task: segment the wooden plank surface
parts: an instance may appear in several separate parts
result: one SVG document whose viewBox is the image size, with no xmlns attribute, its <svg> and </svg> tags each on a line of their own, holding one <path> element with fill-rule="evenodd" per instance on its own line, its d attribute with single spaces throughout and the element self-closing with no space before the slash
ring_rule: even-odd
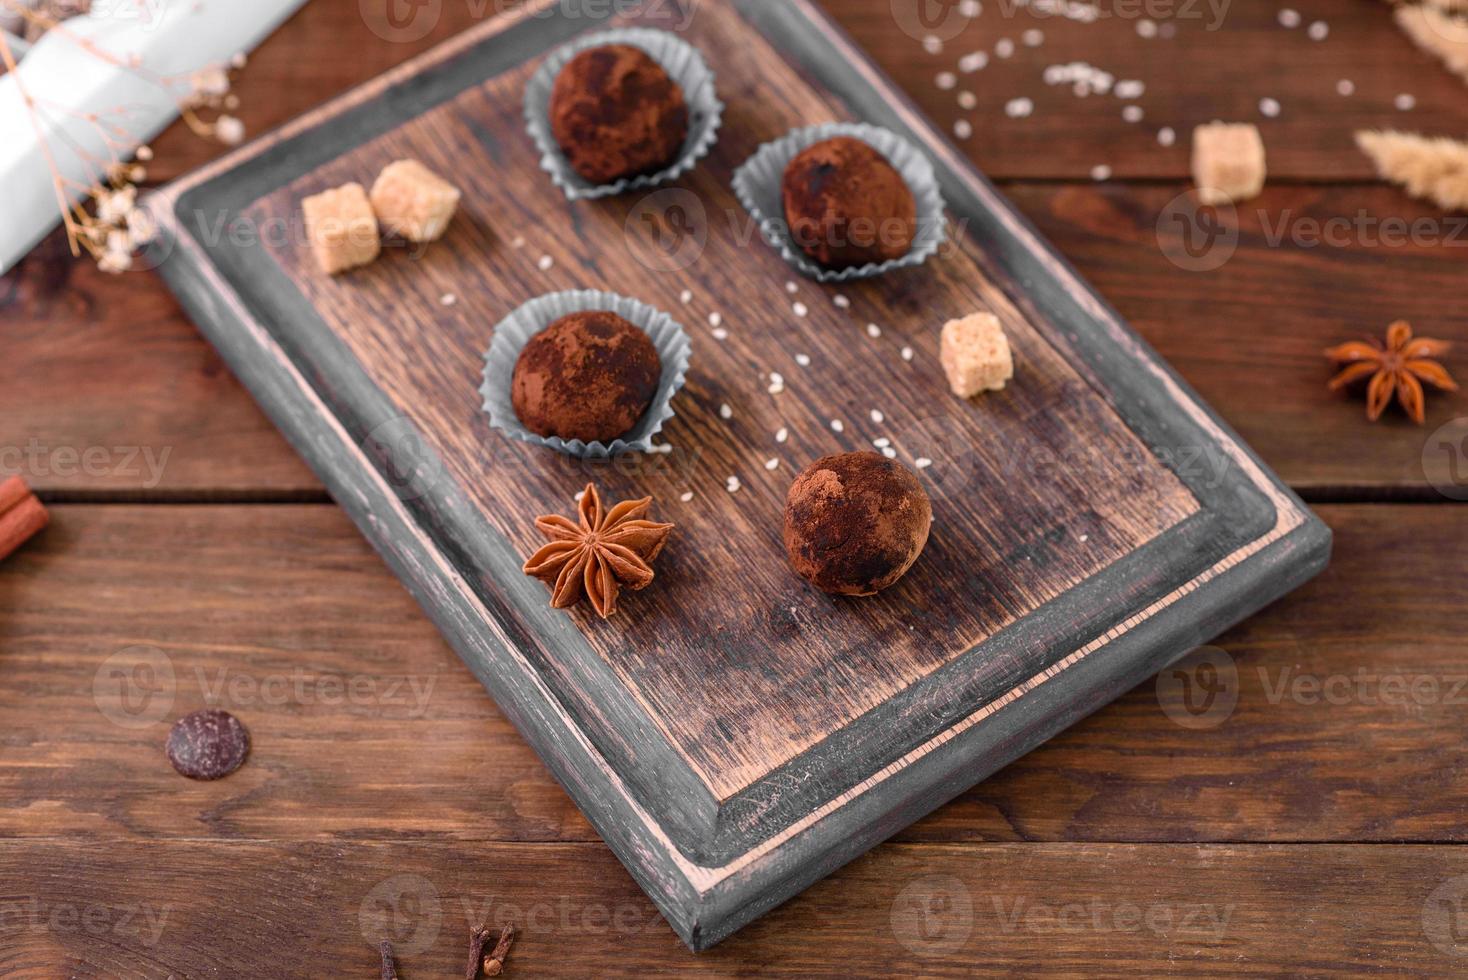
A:
<svg viewBox="0 0 1468 980">
<path fill-rule="evenodd" d="M 1462 965 L 1453 930 L 1456 902 L 1468 888 L 1468 851 L 1450 846 L 1025 844 L 888 846 L 863 857 L 717 948 L 696 957 L 683 950 L 604 847 L 568 844 L 321 843 L 193 840 L 101 848 L 81 842 L 7 841 L 0 843 L 0 877 L 25 879 L 29 892 L 4 899 L 0 967 L 8 976 L 135 977 L 144 980 L 218 975 L 222 963 L 236 976 L 291 976 L 362 978 L 376 975 L 376 944 L 385 934 L 396 940 L 404 979 L 462 976 L 465 938 L 471 921 L 513 922 L 519 929 L 505 975 L 514 978 L 671 977 L 874 977 L 1325 976 L 1447 976 Z"/>
<path fill-rule="evenodd" d="M 323 839 L 594 840 L 591 828 L 345 518 L 329 506 L 108 506 L 57 506 L 53 526 L 32 546 L 0 567 L 0 713 L 8 720 L 0 761 L 0 837 Z M 1461 637 L 1468 629 L 1468 567 L 1453 507 L 1351 506 L 1325 509 L 1337 537 L 1334 564 L 1316 582 L 1215 641 L 1235 662 L 1238 706 L 1209 729 L 1183 729 L 1162 706 L 1156 685 L 1145 685 L 897 836 L 909 841 L 1455 841 L 1463 839 L 1468 775 L 1452 760 L 1468 714 L 1468 669 L 1462 665 Z M 169 769 L 160 749 L 171 720 L 210 703 L 235 711 L 254 732 L 253 760 L 236 775 L 218 784 L 187 783 Z"/>
</svg>

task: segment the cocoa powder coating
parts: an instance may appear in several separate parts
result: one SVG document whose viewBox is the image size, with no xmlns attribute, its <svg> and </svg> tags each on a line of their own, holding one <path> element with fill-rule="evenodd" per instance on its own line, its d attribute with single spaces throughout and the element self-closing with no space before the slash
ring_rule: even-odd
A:
<svg viewBox="0 0 1468 980">
<path fill-rule="evenodd" d="M 662 369 L 659 354 L 647 334 L 623 318 L 607 311 L 584 311 L 562 317 L 530 340 L 520 354 L 511 380 L 511 400 L 521 423 L 538 435 L 573 440 L 609 442 L 628 433 L 644 415 L 658 390 Z"/>
<path fill-rule="evenodd" d="M 784 541 L 792 570 L 827 593 L 858 596 L 872 595 L 896 583 L 920 556 L 928 539 L 932 518 L 930 500 L 914 475 L 903 465 L 874 452 L 838 454 L 817 460 L 799 474 L 788 492 L 785 514 Z"/>
<path fill-rule="evenodd" d="M 782 182 L 783 206 L 792 239 L 799 248 L 822 265 L 838 269 L 899 259 L 910 251 L 917 230 L 915 198 L 903 178 L 881 153 L 860 139 L 839 136 L 813 145 L 796 156 L 787 167 Z"/>
<path fill-rule="evenodd" d="M 644 51 L 632 45 L 604 45 L 580 52 L 561 70 L 555 81 L 549 108 L 551 131 L 572 169 L 593 184 L 604 184 L 628 177 L 654 173 L 673 163 L 684 145 L 689 131 L 689 115 L 683 91 L 661 66 Z"/>
</svg>

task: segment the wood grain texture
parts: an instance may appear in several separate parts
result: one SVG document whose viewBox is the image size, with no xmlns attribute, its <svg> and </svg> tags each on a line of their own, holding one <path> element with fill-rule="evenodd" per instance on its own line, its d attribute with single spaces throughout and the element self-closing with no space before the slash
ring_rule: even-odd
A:
<svg viewBox="0 0 1468 980">
<path fill-rule="evenodd" d="M 791 128 L 846 115 L 800 83 L 796 72 L 722 3 L 701 8 L 687 40 L 706 51 L 728 107 L 717 148 L 672 194 L 689 212 L 704 249 L 686 268 L 664 273 L 639 221 L 638 196 L 589 206 L 567 202 L 538 169 L 536 149 L 523 132 L 520 99 L 534 59 L 324 166 L 248 210 L 261 229 L 290 224 L 303 197 L 351 179 L 366 180 L 394 159 L 414 156 L 439 173 L 456 173 L 466 198 L 451 233 L 413 262 L 402 252 L 344 278 L 323 277 L 302 240 L 268 248 L 398 411 L 421 431 L 451 478 L 522 555 L 539 547 L 535 516 L 571 510 L 571 497 L 592 477 L 609 501 L 655 493 L 658 518 L 678 523 L 678 542 L 659 562 L 657 588 L 626 600 L 623 617 L 610 626 L 578 614 L 576 623 L 719 799 L 733 796 L 903 689 L 1197 512 L 1191 496 L 1028 322 L 1000 305 L 1024 378 L 971 406 L 951 397 L 937 362 L 938 330 L 944 320 L 996 304 L 971 241 L 917 270 L 836 290 L 801 281 L 791 296 L 783 284 L 799 278 L 756 234 L 728 187 L 731 172 L 762 144 Z M 607 465 L 566 463 L 541 449 L 507 441 L 478 410 L 482 357 L 498 320 L 535 295 L 580 287 L 627 293 L 681 318 L 695 343 L 689 377 L 660 440 L 676 448 L 671 467 L 634 458 Z M 778 535 L 785 493 L 795 472 L 828 453 L 867 449 L 880 437 L 890 437 L 909 466 L 920 456 L 937 461 L 922 477 L 935 499 L 935 533 L 922 561 L 900 585 L 869 602 L 836 602 L 793 584 Z M 739 58 L 720 58 L 714 39 L 739 37 Z M 1035 480 L 1031 468 L 1046 453 L 1063 462 Z M 766 393 L 770 371 L 788 379 L 784 395 Z M 720 313 L 729 339 L 715 339 L 706 317 Z M 743 482 L 737 495 L 723 487 L 730 475 Z M 833 305 L 837 293 L 851 297 L 850 311 Z M 999 572 L 1024 561 L 1027 576 Z M 910 364 L 898 355 L 904 345 L 918 352 Z M 868 337 L 865 324 L 880 324 L 882 337 Z"/>
<path fill-rule="evenodd" d="M 697 958 L 679 947 L 650 906 L 602 848 L 590 845 L 481 845 L 179 841 L 106 848 L 67 842 L 0 842 L 0 871 L 9 883 L 0 922 L 0 968 L 10 977 L 136 977 L 142 980 L 215 975 L 223 964 L 239 976 L 368 977 L 376 968 L 375 944 L 387 933 L 396 943 L 403 978 L 459 976 L 469 923 L 513 921 L 518 931 L 505 976 L 558 978 L 647 977 L 1043 976 L 1089 978 L 1100 976 L 1446 976 L 1460 971 L 1463 946 L 1454 944 L 1455 900 L 1463 895 L 1468 854 L 1456 847 L 1059 844 L 1043 845 L 896 845 L 865 857 L 727 943 Z"/>
<path fill-rule="evenodd" d="M 590 825 L 344 516 L 332 507 L 140 507 L 57 506 L 52 528 L 0 568 L 0 711 L 8 721 L 0 748 L 0 837 L 185 838 L 324 840 L 594 841 Z M 1216 728 L 1194 732 L 1173 724 L 1149 682 L 896 836 L 906 841 L 1462 841 L 1468 779 L 1452 761 L 1456 735 L 1468 721 L 1461 639 L 1468 627 L 1468 569 L 1451 508 L 1352 506 L 1323 511 L 1337 534 L 1337 557 L 1321 578 L 1215 642 L 1235 658 L 1240 682 L 1237 709 Z M 255 737 L 250 763 L 217 785 L 188 783 L 170 770 L 161 749 L 170 721 L 205 705 L 223 706 L 243 719 Z M 1349 696 L 1310 697 L 1310 679 L 1350 678 Z M 1410 687 L 1405 696 L 1381 700 L 1381 679 L 1401 677 Z M 1424 677 L 1437 686 L 1435 698 L 1411 694 Z M 156 651 L 168 659 L 173 681 L 155 669 Z"/>
</svg>

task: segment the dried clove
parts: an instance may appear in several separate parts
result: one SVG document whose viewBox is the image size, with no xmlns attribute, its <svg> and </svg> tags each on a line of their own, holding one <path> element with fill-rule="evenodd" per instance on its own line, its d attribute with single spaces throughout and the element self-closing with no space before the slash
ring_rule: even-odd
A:
<svg viewBox="0 0 1468 980">
<path fill-rule="evenodd" d="M 507 925 L 502 931 L 492 950 L 483 960 L 483 976 L 488 977 L 496 977 L 501 974 L 511 945 L 514 937 L 514 929 L 513 925 Z"/>
<path fill-rule="evenodd" d="M 389 941 L 383 940 L 379 946 L 381 958 L 381 980 L 399 980 L 395 966 L 392 946 Z"/>
<path fill-rule="evenodd" d="M 471 928 L 469 942 L 469 955 L 465 975 L 465 980 L 477 980 L 481 967 L 481 962 L 484 956 L 484 948 L 488 941 L 490 933 L 485 924 Z"/>
</svg>

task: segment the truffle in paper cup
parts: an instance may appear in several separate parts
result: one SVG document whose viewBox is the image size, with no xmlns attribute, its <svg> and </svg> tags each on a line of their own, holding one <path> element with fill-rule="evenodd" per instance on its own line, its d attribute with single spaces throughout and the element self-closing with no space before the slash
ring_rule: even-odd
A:
<svg viewBox="0 0 1468 980">
<path fill-rule="evenodd" d="M 524 111 L 527 127 L 541 154 L 540 164 L 570 200 L 605 197 L 665 183 L 686 174 L 714 146 L 724 107 L 715 90 L 715 77 L 696 48 L 668 31 L 645 28 L 625 28 L 594 33 L 556 49 L 548 55 L 526 85 Z M 599 185 L 594 184 L 573 170 L 552 133 L 549 109 L 555 81 L 563 68 L 583 50 L 613 44 L 637 46 L 655 60 L 682 90 L 689 115 L 688 135 L 677 158 L 663 170 Z"/>
<path fill-rule="evenodd" d="M 589 290 L 545 294 L 520 306 L 499 323 L 486 356 L 480 393 L 492 426 L 516 439 L 536 444 L 579 458 L 602 458 L 626 452 L 650 452 L 653 438 L 674 414 L 670 403 L 685 381 L 692 349 L 683 327 L 664 312 L 642 302 L 613 293 Z M 520 354 L 529 341 L 556 321 L 569 314 L 591 310 L 610 311 L 647 333 L 658 353 L 662 371 L 658 389 L 644 415 L 629 432 L 611 442 L 572 440 L 541 436 L 527 429 L 512 406 L 512 379 Z"/>
<path fill-rule="evenodd" d="M 896 269 L 920 265 L 937 252 L 946 239 L 944 203 L 932 162 L 915 145 L 892 131 L 865 124 L 829 123 L 792 131 L 780 139 L 762 145 L 734 174 L 732 185 L 737 198 L 758 224 L 763 237 L 787 262 L 808 277 L 823 282 L 840 282 L 876 276 Z M 842 269 L 827 268 L 808 256 L 794 241 L 785 217 L 782 185 L 786 169 L 798 154 L 821 141 L 844 136 L 862 140 L 879 152 L 903 178 L 915 199 L 917 226 L 915 237 L 907 254 L 898 259 Z"/>
</svg>

